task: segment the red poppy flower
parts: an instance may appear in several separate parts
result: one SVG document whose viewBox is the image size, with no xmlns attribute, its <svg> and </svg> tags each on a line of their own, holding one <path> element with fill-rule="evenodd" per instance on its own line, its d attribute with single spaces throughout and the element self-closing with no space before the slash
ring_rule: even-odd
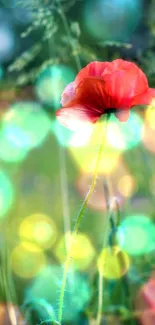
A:
<svg viewBox="0 0 155 325">
<path fill-rule="evenodd" d="M 73 130 L 77 129 L 84 122 L 95 123 L 102 114 L 115 113 L 116 117 L 121 121 L 126 121 L 129 116 L 129 110 L 136 105 L 148 105 L 155 96 L 155 89 L 149 88 L 148 82 L 146 77 L 142 70 L 135 65 L 137 64 L 120 59 L 118 59 L 111 62 L 102 62 L 94 61 L 89 64 L 79 72 L 74 81 L 69 84 L 64 90 L 61 100 L 61 103 L 63 107 L 56 112 L 56 116 L 61 123 L 67 127 Z"/>
</svg>

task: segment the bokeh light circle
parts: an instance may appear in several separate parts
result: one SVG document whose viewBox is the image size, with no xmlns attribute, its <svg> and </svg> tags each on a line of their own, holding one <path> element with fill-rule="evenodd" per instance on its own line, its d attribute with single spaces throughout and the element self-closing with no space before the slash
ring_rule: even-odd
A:
<svg viewBox="0 0 155 325">
<path fill-rule="evenodd" d="M 143 132 L 142 140 L 145 147 L 150 151 L 154 153 L 155 153 L 155 99 L 153 99 L 150 104 L 151 105 L 148 105 L 145 111 L 145 122 Z"/>
<path fill-rule="evenodd" d="M 61 146 L 65 147 L 69 146 L 71 137 L 72 137 L 73 131 L 72 131 L 69 129 L 65 127 L 61 124 L 59 123 L 57 119 L 56 118 L 53 122 L 52 120 L 52 129 L 51 129 L 58 141 Z"/>
<path fill-rule="evenodd" d="M 142 139 L 143 125 L 143 121 L 140 116 L 133 112 L 130 112 L 130 116 L 129 120 L 125 123 L 123 123 L 117 120 L 115 116 L 112 117 L 108 128 L 107 135 L 107 140 L 110 145 L 115 149 L 123 151 L 128 150 L 138 145 Z"/>
<path fill-rule="evenodd" d="M 107 175 L 111 173 L 117 166 L 117 165 L 119 162 L 120 155 L 115 153 L 116 152 L 111 152 L 105 151 L 104 156 L 103 154 L 100 162 L 98 170 L 100 174 L 104 174 Z M 89 162 L 87 166 L 87 172 L 89 173 L 94 172 L 96 164 L 96 157 L 95 154 Z M 87 165 L 83 165 L 84 170 L 86 166 Z"/>
<path fill-rule="evenodd" d="M 79 128 L 81 129 L 76 131 L 71 131 L 71 130 L 65 127 L 58 122 L 57 119 L 55 119 L 52 124 L 52 130 L 56 137 L 58 141 L 62 146 L 66 147 L 68 147 L 66 146 L 75 148 L 84 147 L 88 143 L 93 130 L 93 129 L 92 125 L 88 125 L 86 124 L 83 128 Z"/>
<path fill-rule="evenodd" d="M 93 131 L 93 129 L 92 125 L 88 123 L 84 127 L 77 131 L 73 133 L 71 138 L 69 144 L 71 147 L 75 147 L 76 148 L 86 146 L 89 141 L 90 138 Z"/>
<path fill-rule="evenodd" d="M 125 218 L 122 222 L 118 230 L 118 232 L 117 236 L 119 244 L 125 252 L 126 251 L 129 255 L 134 256 L 149 253 L 153 248 L 154 250 L 155 227 L 151 221 L 148 217 L 143 215 L 138 214 L 136 215 L 132 215 Z"/>
<path fill-rule="evenodd" d="M 17 22 L 22 25 L 26 25 L 31 23 L 29 22 L 32 22 L 33 18 L 33 12 L 32 8 L 24 6 L 25 5 L 20 4 L 20 5 L 19 7 L 19 2 L 17 6 L 17 3 L 16 5 L 12 10 L 12 15 L 16 22 L 17 24 Z"/>
<path fill-rule="evenodd" d="M 148 150 L 154 154 L 155 152 L 155 129 L 151 127 L 150 126 L 148 123 L 145 123 L 143 133 L 142 140 L 144 145 L 147 149 Z"/>
<path fill-rule="evenodd" d="M 35 90 L 36 94 L 41 102 L 51 107 L 58 108 L 62 105 L 60 105 L 61 95 L 65 87 L 69 83 L 75 79 L 75 73 L 70 67 L 63 65 L 59 64 L 61 65 L 53 65 L 48 67 L 44 70 L 41 72 L 36 81 Z"/>
<path fill-rule="evenodd" d="M 13 29 L 12 26 L 6 23 L 1 23 L 0 26 L 0 63 L 4 63 L 8 61 L 13 57 L 18 45 L 18 43 Z"/>
<path fill-rule="evenodd" d="M 103 185 L 105 181 L 105 176 L 101 174 L 100 173 L 95 186 L 95 192 L 94 190 L 90 198 L 87 206 L 91 208 L 92 209 L 100 211 L 107 211 L 107 199 L 105 194 L 105 190 Z M 117 201 L 119 204 L 120 209 L 123 205 L 125 200 L 123 195 L 119 192 L 118 193 L 117 182 L 117 178 L 120 178 L 119 172 L 116 168 L 116 172 L 114 172 L 114 175 L 110 175 L 110 183 L 108 180 L 108 193 L 109 191 L 108 204 L 110 205 L 110 209 L 114 211 L 117 210 Z M 81 173 L 78 177 L 75 185 L 78 192 L 84 200 L 88 192 L 89 187 L 92 181 L 92 174 L 89 174 L 85 172 L 86 173 Z M 122 168 L 122 163 L 121 166 Z"/>
<path fill-rule="evenodd" d="M 49 118 L 46 113 L 38 103 L 26 101 L 24 102 L 18 102 L 12 105 L 5 115 L 3 121 L 3 125 L 6 135 L 10 142 L 12 142 L 14 146 L 21 148 L 30 149 L 41 145 L 51 128 L 51 123 Z"/>
<path fill-rule="evenodd" d="M 130 266 L 130 259 L 126 252 L 122 251 L 120 247 L 118 246 L 111 246 L 113 247 L 108 247 L 103 249 L 98 259 L 98 267 L 99 271 L 102 275 L 104 277 L 107 279 L 118 279 L 125 275 L 128 270 Z"/>
<path fill-rule="evenodd" d="M 11 181 L 7 175 L 4 171 L 0 170 L 0 218 L 2 218 L 9 210 L 10 209 L 14 199 L 14 189 Z"/>
<path fill-rule="evenodd" d="M 25 240 L 30 241 L 35 243 L 41 247 L 46 249 L 51 247 L 54 243 L 56 239 L 57 235 L 56 225 L 50 217 L 43 214 L 37 213 L 35 213 L 25 218 L 22 222 L 19 229 L 19 233 L 22 240 Z"/>
<path fill-rule="evenodd" d="M 130 175 L 125 175 L 123 176 L 122 176 L 118 182 L 118 189 L 121 194 L 125 197 L 129 197 L 134 193 L 135 189 L 136 189 L 135 184 L 134 178 Z"/>
<path fill-rule="evenodd" d="M 99 121 L 92 130 L 89 126 L 88 129 L 88 137 L 84 146 L 74 146 L 72 141 L 71 139 L 71 144 L 69 147 L 69 151 L 72 156 L 77 164 L 83 172 L 89 173 L 93 173 L 95 169 L 98 152 L 102 141 L 101 136 L 105 127 L 105 121 Z M 98 170 L 98 173 L 103 174 L 109 174 L 114 170 L 115 170 L 119 163 L 121 151 L 119 150 L 113 150 L 112 146 L 105 140 L 104 150 L 102 155 L 101 158 Z M 85 131 L 87 132 L 87 128 Z"/>
<path fill-rule="evenodd" d="M 86 0 L 83 13 L 83 23 L 90 34 L 95 38 L 99 40 L 123 41 L 127 41 L 131 36 L 133 32 L 139 23 L 142 16 L 142 2 L 138 0 L 95 0 L 97 1 L 90 0 Z"/>
<path fill-rule="evenodd" d="M 7 133 L 6 133 L 4 128 L 3 127 L 0 131 L 0 159 L 6 162 L 19 162 L 23 161 L 26 157 L 28 153 L 28 151 L 26 148 L 20 147 L 14 144 L 10 138 L 8 137 Z"/>
<path fill-rule="evenodd" d="M 1 0 L 1 1 L 4 5 L 6 8 L 13 8 L 17 6 L 18 2 L 18 0 Z"/>
<path fill-rule="evenodd" d="M 151 103 L 149 104 L 151 105 L 148 105 L 146 110 L 145 111 L 145 120 L 150 127 L 150 128 L 155 129 L 155 99 L 153 99 Z"/>
<path fill-rule="evenodd" d="M 84 311 L 85 307 L 86 308 L 90 298 L 91 294 L 91 290 L 87 277 L 85 277 L 82 273 L 78 272 L 70 272 L 68 276 L 68 283 L 66 289 L 67 294 L 66 295 L 66 299 L 64 302 L 64 310 L 65 310 L 64 314 L 63 319 L 67 321 L 74 321 L 75 317 L 76 314 L 76 318 L 80 312 Z"/>
<path fill-rule="evenodd" d="M 79 269 L 83 270 L 87 269 L 92 262 L 95 255 L 95 251 L 88 236 L 84 233 L 80 233 L 74 236 L 73 241 L 70 233 L 66 233 L 65 236 L 62 237 L 58 243 L 56 247 L 55 253 L 61 262 L 64 262 L 66 258 L 66 243 L 68 249 L 71 249 L 72 264 L 75 269 Z M 71 244 L 71 248 L 69 248 L 70 246 Z"/>
<path fill-rule="evenodd" d="M 12 269 L 16 275 L 22 278 L 31 278 L 37 275 L 45 265 L 46 263 L 46 259 L 42 249 L 33 243 L 27 242 L 25 241 L 20 244 L 16 247 L 14 249 L 12 253 L 11 260 Z"/>
<path fill-rule="evenodd" d="M 63 316 L 63 321 L 74 321 L 78 314 L 83 311 L 87 304 L 90 298 L 91 292 L 90 286 L 87 278 L 83 274 L 77 271 L 73 272 L 69 271 L 67 279 L 65 297 L 64 301 Z M 53 307 L 56 311 L 57 307 L 57 302 L 58 292 L 60 291 L 62 280 L 62 273 L 63 271 L 61 266 L 55 265 L 49 265 L 44 268 L 41 271 L 34 280 L 27 290 L 26 295 L 26 299 L 45 299 L 48 303 L 52 304 Z"/>
</svg>

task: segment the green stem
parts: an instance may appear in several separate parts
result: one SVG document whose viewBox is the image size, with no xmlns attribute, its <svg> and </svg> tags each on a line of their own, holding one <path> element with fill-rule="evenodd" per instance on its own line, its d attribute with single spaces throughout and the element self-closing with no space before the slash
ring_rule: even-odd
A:
<svg viewBox="0 0 155 325">
<path fill-rule="evenodd" d="M 62 205 L 62 210 L 64 225 L 64 232 L 69 234 L 71 233 L 70 218 L 70 214 L 68 201 L 69 196 L 68 189 L 68 181 L 67 177 L 66 164 L 65 149 L 60 146 L 59 147 L 59 152 L 60 170 L 60 179 L 61 187 Z M 65 239 L 66 251 L 67 249 L 67 235 Z"/>
<path fill-rule="evenodd" d="M 103 277 L 100 271 L 99 273 L 99 288 L 98 303 L 98 309 L 97 316 L 96 325 L 100 325 L 101 324 L 102 316 L 102 311 L 103 295 Z"/>
<path fill-rule="evenodd" d="M 98 296 L 98 308 L 96 321 L 96 325 L 100 325 L 101 324 L 102 316 L 102 311 L 103 295 L 103 291 L 104 283 L 103 276 L 100 270 L 99 271 L 99 279 Z M 103 236 L 104 238 L 103 245 L 102 249 L 104 249 L 106 245 L 108 237 L 108 230 L 107 232 L 110 219 L 111 213 L 110 215 L 110 210 L 108 210 L 108 214 L 104 225 L 104 232 Z"/>
<path fill-rule="evenodd" d="M 108 123 L 110 116 L 111 115 L 107 115 L 105 128 L 104 129 L 102 140 L 99 151 L 96 163 L 96 165 L 93 178 L 92 183 L 84 201 L 81 208 L 76 221 L 74 229 L 72 235 L 72 237 L 69 249 L 67 255 L 66 261 L 65 263 L 61 289 L 60 294 L 59 306 L 58 315 L 59 322 L 61 322 L 62 318 L 63 306 L 65 289 L 66 285 L 68 271 L 71 257 L 71 254 L 73 243 L 74 238 L 77 233 L 79 229 L 80 224 L 85 210 L 88 202 L 94 190 L 96 183 L 97 175 L 100 161 L 105 142 L 106 132 Z"/>
<path fill-rule="evenodd" d="M 119 204 L 117 200 L 114 202 L 116 203 L 117 213 L 117 218 L 116 227 L 119 227 L 120 225 L 121 220 L 121 216 Z"/>
<path fill-rule="evenodd" d="M 107 207 L 107 217 L 105 220 L 104 226 L 103 239 L 103 243 L 102 250 L 105 248 L 108 240 L 108 229 L 109 223 L 112 217 L 112 215 L 110 210 L 109 197 L 109 193 L 108 184 L 106 181 L 104 184 L 104 190 L 106 199 Z M 104 281 L 103 276 L 100 270 L 99 269 L 99 274 L 98 291 L 98 308 L 96 321 L 96 325 L 100 325 L 102 320 L 102 311 L 103 297 Z"/>
</svg>

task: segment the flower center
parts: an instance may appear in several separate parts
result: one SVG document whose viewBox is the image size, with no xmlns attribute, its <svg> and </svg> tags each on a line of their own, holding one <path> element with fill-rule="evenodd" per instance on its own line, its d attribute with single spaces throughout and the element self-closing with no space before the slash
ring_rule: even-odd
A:
<svg viewBox="0 0 155 325">
<path fill-rule="evenodd" d="M 105 113 L 109 114 L 114 113 L 116 112 L 116 108 L 107 108 L 105 111 Z M 118 109 L 117 111 L 119 111 Z"/>
</svg>

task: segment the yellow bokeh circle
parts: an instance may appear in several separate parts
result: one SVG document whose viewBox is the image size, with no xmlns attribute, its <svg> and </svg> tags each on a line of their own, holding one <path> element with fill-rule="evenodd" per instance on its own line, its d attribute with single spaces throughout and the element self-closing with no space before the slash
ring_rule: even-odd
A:
<svg viewBox="0 0 155 325">
<path fill-rule="evenodd" d="M 122 249 L 118 246 L 111 246 L 113 247 L 108 247 L 103 249 L 98 259 L 98 269 L 102 276 L 108 279 L 116 279 L 120 278 L 124 275 L 125 275 L 128 270 L 130 266 L 130 260 L 128 254 L 121 250 Z"/>
<path fill-rule="evenodd" d="M 36 243 L 42 248 L 46 249 L 52 246 L 54 243 L 56 239 L 57 233 L 56 226 L 52 219 L 44 214 L 36 213 L 25 218 L 23 222 L 21 224 L 19 229 L 19 233 L 22 240 L 28 240 L 32 242 Z"/>
<path fill-rule="evenodd" d="M 80 147 L 76 147 L 70 146 L 69 149 L 70 153 L 74 159 L 81 171 L 87 173 L 93 173 L 95 169 L 97 156 L 98 154 L 102 139 L 101 139 L 103 132 L 104 129 L 106 128 L 105 121 L 101 121 L 96 124 L 91 133 L 89 132 L 88 140 L 85 145 L 85 146 Z M 109 174 L 114 170 L 115 170 L 119 163 L 120 159 L 121 150 L 114 151 L 112 147 L 108 142 L 106 136 L 105 138 L 104 147 L 104 151 L 101 157 L 100 163 L 98 169 L 98 173 L 103 174 Z M 85 130 L 85 134 L 87 132 L 86 128 Z M 85 138 L 83 135 L 83 139 Z"/>
<path fill-rule="evenodd" d="M 45 266 L 46 262 L 46 258 L 41 248 L 36 245 L 29 242 L 22 242 L 22 243 L 15 247 L 12 253 L 11 260 L 12 269 L 16 275 L 22 278 L 31 278 L 37 275 L 40 270 Z"/>
<path fill-rule="evenodd" d="M 67 233 L 66 235 L 61 238 L 56 248 L 56 249 L 55 253 L 61 262 L 64 262 L 66 258 L 67 252 L 67 250 L 70 250 L 70 254 L 72 259 L 72 263 L 75 268 L 83 270 L 88 268 L 93 259 L 95 255 L 95 251 L 89 238 L 86 234 L 82 233 L 80 233 L 72 237 L 70 233 Z M 67 249 L 66 251 L 66 247 L 67 245 Z"/>
<path fill-rule="evenodd" d="M 121 177 L 118 183 L 118 189 L 121 194 L 125 197 L 130 197 L 133 193 L 135 190 L 136 189 L 135 184 L 134 178 L 130 175 L 125 175 Z"/>
<path fill-rule="evenodd" d="M 147 123 L 148 121 L 149 126 L 153 129 L 155 129 L 155 99 L 153 99 L 151 103 L 147 108 L 145 114 L 145 119 Z"/>
</svg>

